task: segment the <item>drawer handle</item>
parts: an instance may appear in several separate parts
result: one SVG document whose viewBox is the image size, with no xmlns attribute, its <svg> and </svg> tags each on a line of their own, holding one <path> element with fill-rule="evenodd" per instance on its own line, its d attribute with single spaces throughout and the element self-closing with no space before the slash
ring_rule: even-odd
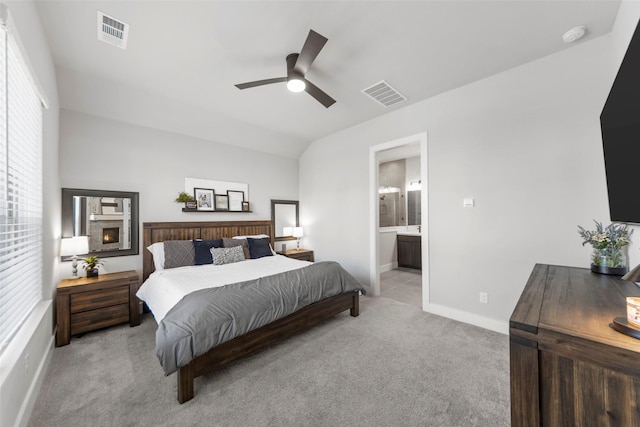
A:
<svg viewBox="0 0 640 427">
<path fill-rule="evenodd" d="M 92 302 L 98 302 L 107 301 L 113 299 L 113 296 L 104 296 L 106 297 L 94 298 L 93 297 Z"/>
</svg>

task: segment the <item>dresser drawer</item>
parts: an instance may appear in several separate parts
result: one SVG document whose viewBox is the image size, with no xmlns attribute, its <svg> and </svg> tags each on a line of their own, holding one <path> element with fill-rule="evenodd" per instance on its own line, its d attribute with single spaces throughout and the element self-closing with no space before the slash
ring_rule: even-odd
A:
<svg viewBox="0 0 640 427">
<path fill-rule="evenodd" d="M 128 304 L 129 300 L 129 286 L 123 286 L 112 289 L 106 289 L 88 292 L 79 293 L 71 295 L 70 303 L 71 307 L 71 313 L 76 313 L 122 304 Z"/>
<path fill-rule="evenodd" d="M 71 330 L 70 334 L 73 335 L 118 324 L 128 322 L 129 320 L 129 308 L 128 304 L 122 304 L 104 308 L 77 313 L 71 315 Z"/>
</svg>

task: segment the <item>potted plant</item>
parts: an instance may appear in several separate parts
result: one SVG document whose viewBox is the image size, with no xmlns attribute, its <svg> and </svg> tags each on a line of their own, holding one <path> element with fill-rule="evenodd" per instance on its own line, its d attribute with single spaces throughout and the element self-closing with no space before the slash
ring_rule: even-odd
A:
<svg viewBox="0 0 640 427">
<path fill-rule="evenodd" d="M 175 200 L 176 203 L 185 203 L 185 208 L 190 210 L 194 210 L 197 208 L 197 204 L 194 197 L 190 194 L 183 191 L 184 192 L 180 192 L 178 196 Z"/>
<path fill-rule="evenodd" d="M 596 225 L 596 229 L 592 231 L 585 230 L 582 226 L 578 226 L 580 235 L 583 239 L 582 245 L 591 244 L 593 251 L 591 257 L 591 271 L 602 274 L 623 275 L 627 273 L 627 262 L 625 248 L 630 242 L 630 238 L 633 232 L 628 230 L 627 225 L 619 224 L 611 224 L 605 228 L 601 223 L 594 220 Z"/>
<path fill-rule="evenodd" d="M 82 259 L 82 266 L 87 273 L 87 277 L 97 277 L 99 273 L 98 271 L 99 267 L 103 265 L 103 261 L 100 260 L 98 256 L 89 256 L 89 257 Z"/>
</svg>

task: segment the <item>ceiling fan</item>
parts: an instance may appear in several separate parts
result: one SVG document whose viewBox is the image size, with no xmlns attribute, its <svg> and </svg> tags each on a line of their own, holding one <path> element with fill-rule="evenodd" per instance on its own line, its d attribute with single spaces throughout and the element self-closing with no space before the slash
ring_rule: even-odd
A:
<svg viewBox="0 0 640 427">
<path fill-rule="evenodd" d="M 287 69 L 287 76 L 244 83 L 234 85 L 240 89 L 244 89 L 276 83 L 287 82 L 287 88 L 293 92 L 300 92 L 305 91 L 313 97 L 327 108 L 334 104 L 336 101 L 323 91 L 306 79 L 305 76 L 311 65 L 321 50 L 324 46 L 328 39 L 311 29 L 300 53 L 291 53 L 286 57 Z"/>
</svg>

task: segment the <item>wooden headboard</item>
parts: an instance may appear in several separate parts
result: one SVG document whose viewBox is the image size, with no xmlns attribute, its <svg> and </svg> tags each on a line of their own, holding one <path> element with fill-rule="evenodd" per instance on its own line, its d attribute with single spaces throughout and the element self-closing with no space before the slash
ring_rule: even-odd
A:
<svg viewBox="0 0 640 427">
<path fill-rule="evenodd" d="M 264 234 L 270 236 L 270 241 L 272 248 L 274 244 L 274 235 L 273 224 L 271 220 L 258 220 L 254 221 L 199 222 L 159 222 L 143 223 L 143 282 L 155 270 L 151 253 L 146 248 L 154 243 L 170 240 L 191 240 L 196 239 L 211 240 L 243 235 L 253 235 Z"/>
</svg>

